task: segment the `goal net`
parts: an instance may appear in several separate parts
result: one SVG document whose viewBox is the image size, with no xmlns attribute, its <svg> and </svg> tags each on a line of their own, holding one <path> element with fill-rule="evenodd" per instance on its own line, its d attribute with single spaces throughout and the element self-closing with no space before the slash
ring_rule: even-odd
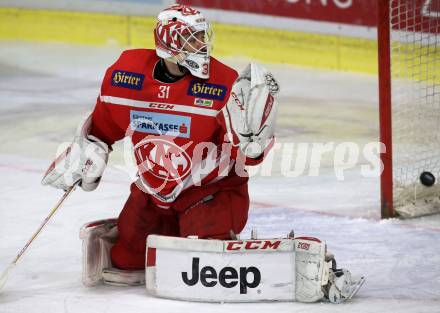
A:
<svg viewBox="0 0 440 313">
<path fill-rule="evenodd" d="M 381 140 L 386 144 L 387 152 L 383 157 L 384 168 L 382 180 L 382 217 L 398 216 L 406 218 L 436 213 L 440 212 L 440 49 L 440 0 L 379 0 L 379 19 L 384 19 L 388 14 L 388 21 L 379 20 L 379 59 L 389 57 L 389 60 L 380 60 L 379 67 L 381 119 Z M 384 29 L 386 21 L 389 30 Z M 389 39 L 388 44 L 382 41 Z M 389 70 L 380 68 L 386 66 Z"/>
</svg>

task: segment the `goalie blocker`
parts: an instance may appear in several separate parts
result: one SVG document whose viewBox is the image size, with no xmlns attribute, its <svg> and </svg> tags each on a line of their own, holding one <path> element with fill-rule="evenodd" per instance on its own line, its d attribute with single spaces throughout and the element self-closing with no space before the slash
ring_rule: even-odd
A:
<svg viewBox="0 0 440 313">
<path fill-rule="evenodd" d="M 321 240 L 311 237 L 237 240 L 212 240 L 192 238 L 184 238 L 150 235 L 147 240 L 146 271 L 126 271 L 112 268 L 109 254 L 110 248 L 117 235 L 115 218 L 86 224 L 81 230 L 80 236 L 83 240 L 83 283 L 87 286 L 93 286 L 103 282 L 114 285 L 140 285 L 145 283 L 147 291 L 154 296 L 182 300 L 212 302 L 239 302 L 284 301 L 313 302 L 325 300 L 335 303 L 343 302 L 353 297 L 366 279 L 352 277 L 349 271 L 336 268 L 336 263 L 331 254 L 326 253 L 326 244 Z"/>
</svg>

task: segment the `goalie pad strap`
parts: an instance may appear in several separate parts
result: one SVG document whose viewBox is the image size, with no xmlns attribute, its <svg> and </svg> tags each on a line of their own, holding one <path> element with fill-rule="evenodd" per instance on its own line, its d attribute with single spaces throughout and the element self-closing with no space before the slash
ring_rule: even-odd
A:
<svg viewBox="0 0 440 313">
<path fill-rule="evenodd" d="M 145 284 L 145 270 L 137 270 L 133 271 L 123 270 L 115 268 L 107 268 L 102 270 L 103 283 L 115 286 L 137 286 Z"/>
</svg>

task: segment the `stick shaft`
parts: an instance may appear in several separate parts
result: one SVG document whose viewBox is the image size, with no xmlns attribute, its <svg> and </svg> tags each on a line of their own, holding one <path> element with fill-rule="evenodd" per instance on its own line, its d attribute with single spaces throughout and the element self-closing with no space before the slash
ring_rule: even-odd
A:
<svg viewBox="0 0 440 313">
<path fill-rule="evenodd" d="M 44 220 L 40 225 L 38 229 L 35 232 L 30 239 L 20 251 L 12 262 L 15 265 L 31 244 L 35 239 L 41 232 L 48 222 L 61 206 L 62 204 L 68 196 L 72 193 L 76 186 L 77 185 L 74 185 L 63 194 L 63 195 L 53 208 L 50 213 Z"/>
</svg>

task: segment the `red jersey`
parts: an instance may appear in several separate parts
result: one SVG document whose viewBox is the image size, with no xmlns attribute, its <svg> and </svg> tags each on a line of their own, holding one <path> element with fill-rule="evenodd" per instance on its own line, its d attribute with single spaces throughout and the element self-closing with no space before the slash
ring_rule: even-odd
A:
<svg viewBox="0 0 440 313">
<path fill-rule="evenodd" d="M 153 77 L 154 68 L 160 60 L 154 50 L 145 49 L 125 50 L 118 60 L 106 72 L 93 114 L 91 134 L 99 138 L 110 145 L 126 136 L 130 136 L 133 144 L 142 189 L 154 196 L 157 204 L 162 207 L 166 207 L 175 200 L 182 191 L 203 184 L 208 184 L 226 177 L 234 166 L 234 156 L 231 157 L 231 147 L 225 141 L 225 130 L 221 121 L 217 116 L 228 100 L 231 88 L 238 75 L 236 71 L 211 57 L 211 77 L 206 80 L 188 75 L 173 83 L 163 83 Z"/>
</svg>

